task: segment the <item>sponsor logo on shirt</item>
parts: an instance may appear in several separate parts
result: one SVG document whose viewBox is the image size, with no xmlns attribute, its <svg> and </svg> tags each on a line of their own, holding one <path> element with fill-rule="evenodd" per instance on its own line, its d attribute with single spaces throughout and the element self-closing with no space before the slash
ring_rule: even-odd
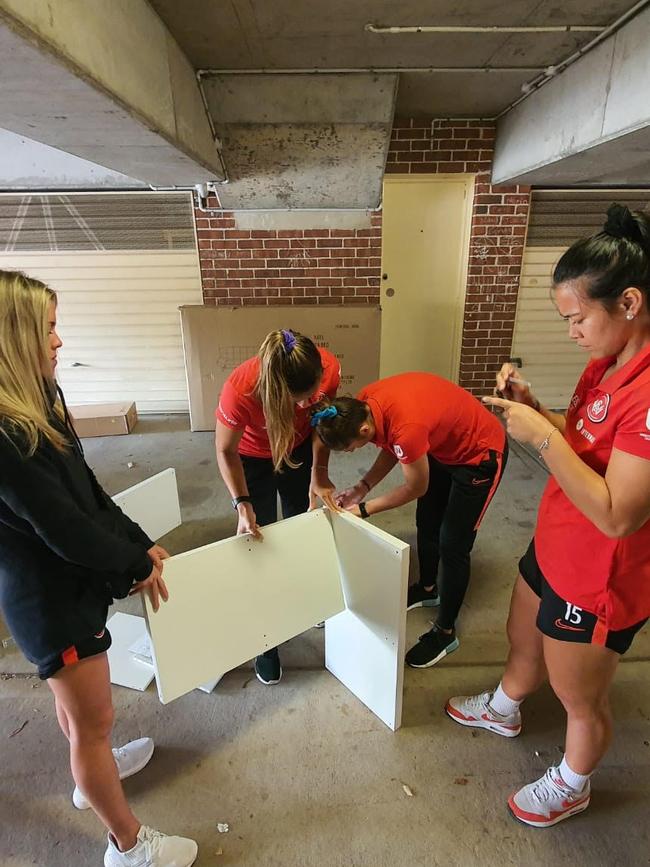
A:
<svg viewBox="0 0 650 867">
<path fill-rule="evenodd" d="M 584 425 L 584 420 L 581 418 L 577 420 L 576 426 L 576 430 L 579 432 L 583 429 Z"/>
<path fill-rule="evenodd" d="M 394 450 L 395 455 L 398 459 L 402 459 L 404 457 L 404 453 L 402 447 L 395 443 L 393 451 Z"/>
<path fill-rule="evenodd" d="M 227 415 L 222 406 L 219 402 L 218 411 L 228 423 L 234 426 L 237 426 L 237 422 L 233 419 Z"/>
<path fill-rule="evenodd" d="M 591 432 L 584 428 L 584 419 L 580 418 L 576 421 L 576 430 L 585 438 L 592 444 L 595 443 L 595 436 Z"/>
<path fill-rule="evenodd" d="M 571 399 L 570 403 L 570 407 L 573 409 L 577 408 L 580 402 L 580 397 L 578 393 L 574 393 L 574 394 Z"/>
<path fill-rule="evenodd" d="M 646 426 L 650 431 L 650 408 L 649 408 L 647 413 L 646 420 Z"/>
<path fill-rule="evenodd" d="M 610 400 L 610 394 L 606 394 L 596 399 L 587 407 L 587 415 L 590 421 L 594 423 L 601 423 L 607 416 Z"/>
</svg>

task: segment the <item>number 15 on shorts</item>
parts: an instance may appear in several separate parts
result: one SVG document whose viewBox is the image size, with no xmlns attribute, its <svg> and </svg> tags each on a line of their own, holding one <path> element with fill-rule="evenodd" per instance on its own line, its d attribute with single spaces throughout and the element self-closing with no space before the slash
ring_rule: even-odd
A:
<svg viewBox="0 0 650 867">
<path fill-rule="evenodd" d="M 573 625 L 579 625 L 582 621 L 582 613 L 583 609 L 580 608 L 567 602 L 566 605 L 566 612 L 564 618 L 566 622 Z"/>
</svg>

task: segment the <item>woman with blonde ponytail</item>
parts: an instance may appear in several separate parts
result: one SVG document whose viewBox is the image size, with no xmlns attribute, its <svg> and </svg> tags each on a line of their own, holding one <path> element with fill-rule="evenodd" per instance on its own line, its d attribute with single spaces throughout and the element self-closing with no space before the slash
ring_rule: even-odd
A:
<svg viewBox="0 0 650 867">
<path fill-rule="evenodd" d="M 62 393 L 55 381 L 57 353 L 62 344 L 56 332 L 56 294 L 43 283 L 14 271 L 0 271 L 0 607 L 15 641 L 53 692 L 58 722 L 69 742 L 71 767 L 76 786 L 72 799 L 78 810 L 91 807 L 108 830 L 108 847 L 103 858 L 105 867 L 139 864 L 156 867 L 172 864 L 188 867 L 196 860 L 197 847 L 193 840 L 166 836 L 141 824 L 129 809 L 120 781 L 142 769 L 152 757 L 153 741 L 143 737 L 116 750 L 110 749 L 113 714 L 107 654 L 112 639 L 104 624 L 112 598 L 143 591 L 150 593 L 155 608 L 168 596 L 162 577 L 163 560 L 169 555 L 121 512 L 100 486 L 84 459 L 82 448 L 72 428 Z"/>
<path fill-rule="evenodd" d="M 277 330 L 268 334 L 255 357 L 247 360 L 233 371 L 224 385 L 216 412 L 216 448 L 218 465 L 238 516 L 237 533 L 262 538 L 259 527 L 277 521 L 277 498 L 279 493 L 284 518 L 302 513 L 315 506 L 318 498 L 334 509 L 338 508 L 332 499 L 335 489 L 328 476 L 329 451 L 318 438 L 311 435 L 311 408 L 322 398 L 334 398 L 340 381 L 340 367 L 338 361 L 328 350 L 319 348 L 307 337 L 291 330 Z M 258 679 L 267 685 L 279 682 L 282 674 L 278 651 L 275 647 L 255 660 L 255 669 Z"/>
</svg>

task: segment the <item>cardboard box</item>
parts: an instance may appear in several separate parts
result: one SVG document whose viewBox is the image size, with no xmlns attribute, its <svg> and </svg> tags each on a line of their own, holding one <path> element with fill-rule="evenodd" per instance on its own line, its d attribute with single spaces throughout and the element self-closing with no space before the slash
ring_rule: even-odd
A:
<svg viewBox="0 0 650 867">
<path fill-rule="evenodd" d="M 68 407 L 76 433 L 81 438 L 130 434 L 137 422 L 137 412 L 135 403 L 131 402 L 120 403 L 92 404 L 72 406 Z"/>
<path fill-rule="evenodd" d="M 302 306 L 278 307 L 239 307 L 235 308 L 189 305 L 180 307 L 181 323 L 188 385 L 191 431 L 213 430 L 215 425 L 214 413 L 222 386 L 233 369 L 256 353 L 267 334 L 275 329 L 290 328 L 312 338 L 317 345 L 328 349 L 339 359 L 342 369 L 342 378 L 339 393 L 355 394 L 362 387 L 378 378 L 381 326 L 381 312 L 379 307 L 350 307 Z"/>
</svg>

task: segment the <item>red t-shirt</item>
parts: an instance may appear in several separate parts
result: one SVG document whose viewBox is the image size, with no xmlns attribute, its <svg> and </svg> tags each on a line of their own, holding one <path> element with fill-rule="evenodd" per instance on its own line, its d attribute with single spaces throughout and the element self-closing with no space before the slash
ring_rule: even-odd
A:
<svg viewBox="0 0 650 867">
<path fill-rule="evenodd" d="M 535 537 L 535 549 L 538 562 L 550 586 L 565 600 L 598 616 L 611 631 L 624 629 L 650 616 L 650 520 L 634 533 L 623 538 L 609 538 L 598 529 L 566 496 L 552 476 L 542 496 Z M 613 448 L 650 460 L 650 347 L 646 347 L 601 385 L 602 376 L 616 359 L 612 357 L 590 361 L 576 388 L 567 413 L 565 437 L 573 449 L 588 466 L 604 477 Z"/>
<path fill-rule="evenodd" d="M 249 456 L 264 458 L 272 457 L 262 406 L 254 394 L 259 374 L 259 358 L 255 356 L 241 364 L 230 374 L 223 387 L 215 414 L 217 419 L 231 429 L 244 432 L 239 444 L 239 453 Z M 340 381 L 341 368 L 337 358 L 325 348 L 319 348 L 323 369 L 323 375 L 317 391 L 306 405 L 296 406 L 295 413 L 295 434 L 294 449 L 302 444 L 311 434 L 310 417 L 311 407 L 326 396 L 331 399 L 335 397 Z"/>
<path fill-rule="evenodd" d="M 471 394 L 456 384 L 430 373 L 403 373 L 380 380 L 362 389 L 356 397 L 368 404 L 373 416 L 376 432 L 373 443 L 395 455 L 402 464 L 412 463 L 427 453 L 443 464 L 454 465 L 476 465 L 488 458 L 490 449 L 502 454 L 505 446 L 505 431 L 496 417 Z"/>
</svg>

